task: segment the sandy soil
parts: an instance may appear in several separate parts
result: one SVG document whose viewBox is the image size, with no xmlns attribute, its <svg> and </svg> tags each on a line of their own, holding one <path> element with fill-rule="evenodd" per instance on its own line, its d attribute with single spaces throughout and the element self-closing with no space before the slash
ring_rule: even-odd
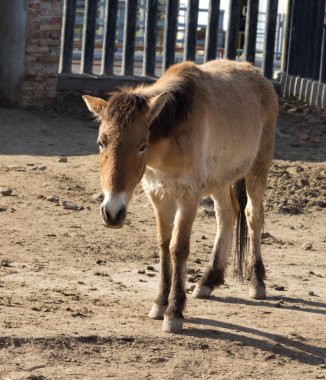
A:
<svg viewBox="0 0 326 380">
<path fill-rule="evenodd" d="M 232 275 L 234 255 L 230 255 L 230 268 L 225 285 L 215 291 L 211 300 L 196 300 L 188 296 L 185 329 L 182 334 L 172 335 L 161 332 L 161 322 L 149 319 L 147 315 L 157 291 L 159 274 L 155 222 L 151 206 L 139 187 L 130 207 L 127 224 L 122 230 L 108 230 L 101 226 L 98 209 L 100 192 L 97 164 L 96 130 L 87 127 L 90 123 L 81 115 L 77 118 L 48 110 L 35 112 L 12 109 L 0 109 L 0 187 L 14 190 L 10 196 L 0 196 L 0 379 L 155 379 L 326 379 L 326 216 L 325 211 L 326 147 L 325 116 L 295 104 L 283 104 L 277 136 L 277 148 L 266 199 L 266 223 L 263 238 L 263 252 L 267 270 L 268 298 L 262 302 L 249 299 L 247 285 L 236 281 Z M 207 264 L 215 235 L 215 223 L 210 206 L 201 206 L 193 230 L 188 279 L 190 289 Z M 68 200 L 81 207 L 77 210 L 65 210 L 61 203 Z M 57 162 L 60 156 L 68 157 L 68 162 Z"/>
</svg>

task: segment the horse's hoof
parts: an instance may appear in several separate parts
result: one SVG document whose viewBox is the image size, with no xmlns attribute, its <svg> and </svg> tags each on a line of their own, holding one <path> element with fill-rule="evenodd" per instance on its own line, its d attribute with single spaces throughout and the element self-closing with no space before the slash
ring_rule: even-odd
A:
<svg viewBox="0 0 326 380">
<path fill-rule="evenodd" d="M 166 305 L 159 305 L 155 303 L 154 303 L 148 315 L 150 318 L 155 319 L 162 320 L 164 316 L 164 313 L 167 307 Z"/>
<path fill-rule="evenodd" d="M 165 316 L 164 319 L 162 327 L 162 329 L 164 332 L 177 333 L 182 331 L 183 327 L 183 319 L 179 318 L 172 318 L 172 319 Z"/>
<path fill-rule="evenodd" d="M 266 298 L 266 287 L 264 286 L 252 287 L 254 286 L 249 286 L 249 296 L 254 299 L 261 300 Z"/>
<path fill-rule="evenodd" d="M 209 298 L 213 290 L 213 289 L 210 288 L 202 285 L 196 285 L 193 291 L 192 296 L 195 298 Z"/>
</svg>

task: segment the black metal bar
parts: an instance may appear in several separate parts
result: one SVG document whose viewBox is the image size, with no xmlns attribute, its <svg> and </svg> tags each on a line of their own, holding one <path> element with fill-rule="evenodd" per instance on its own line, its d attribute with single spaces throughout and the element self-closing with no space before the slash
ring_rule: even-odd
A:
<svg viewBox="0 0 326 380">
<path fill-rule="evenodd" d="M 325 4 L 325 0 L 318 0 L 318 3 L 316 9 L 316 20 L 314 38 L 313 56 L 312 73 L 312 77 L 315 81 L 319 79 L 319 74 L 321 54 L 322 44 L 323 28 L 323 24 Z"/>
<path fill-rule="evenodd" d="M 233 60 L 236 58 L 237 46 L 237 40 L 238 36 L 241 5 L 241 0 L 230 0 L 229 5 L 229 16 L 227 32 L 226 39 L 226 58 Z"/>
<path fill-rule="evenodd" d="M 188 0 L 187 10 L 186 29 L 185 41 L 184 52 L 184 60 L 190 60 L 194 61 L 196 57 L 197 32 L 199 3 L 199 0 Z"/>
<path fill-rule="evenodd" d="M 303 56 L 302 71 L 302 75 L 306 77 L 312 78 L 313 67 L 312 63 L 313 55 L 314 40 L 313 39 L 316 26 L 316 15 L 315 10 L 317 5 L 315 1 L 308 1 L 307 11 L 305 14 L 307 26 L 306 30 L 303 35 L 305 38 L 305 52 L 301 55 Z"/>
<path fill-rule="evenodd" d="M 59 65 L 59 73 L 66 73 L 71 72 L 72 61 L 74 32 L 75 20 L 76 4 L 76 0 L 64 0 L 63 11 L 62 29 L 61 42 L 61 51 Z"/>
<path fill-rule="evenodd" d="M 292 75 L 294 75 L 295 64 L 296 60 L 296 45 L 297 41 L 296 36 L 297 25 L 298 13 L 298 5 L 300 1 L 301 0 L 293 0 L 293 5 L 292 9 L 290 33 L 289 44 L 288 60 L 287 67 L 287 74 Z"/>
<path fill-rule="evenodd" d="M 125 9 L 124 32 L 124 37 L 122 59 L 122 68 L 121 75 L 133 75 L 134 67 L 134 58 L 135 38 L 137 15 L 137 0 L 125 0 Z"/>
<path fill-rule="evenodd" d="M 177 20 L 179 1 L 177 0 L 166 0 L 165 28 L 164 29 L 164 38 L 163 61 L 163 72 L 170 66 L 175 63 L 175 52 L 176 42 Z"/>
<path fill-rule="evenodd" d="M 205 62 L 216 58 L 217 39 L 218 35 L 219 20 L 220 0 L 210 0 L 209 4 L 208 13 L 208 23 L 206 32 L 205 45 L 205 49 L 204 58 Z"/>
<path fill-rule="evenodd" d="M 117 18 L 118 6 L 118 0 L 106 0 L 106 4 L 104 20 L 104 27 L 103 46 L 102 51 L 101 74 L 113 75 L 114 60 L 114 56 L 116 33 Z"/>
<path fill-rule="evenodd" d="M 96 22 L 97 4 L 97 0 L 85 0 L 85 12 L 83 30 L 82 48 L 81 57 L 81 73 L 85 73 L 89 74 L 92 73 L 93 65 L 94 52 L 95 40 Z"/>
<path fill-rule="evenodd" d="M 298 1 L 296 4 L 297 9 L 296 10 L 297 14 L 296 18 L 295 35 L 295 46 L 294 51 L 295 57 L 295 63 L 293 69 L 293 75 L 303 76 L 304 68 L 304 61 L 305 59 L 304 54 L 305 54 L 307 38 L 306 37 L 306 31 L 308 20 L 307 12 L 309 12 L 308 7 L 309 9 L 309 3 L 307 2 Z"/>
<path fill-rule="evenodd" d="M 321 57 L 319 75 L 319 82 L 326 82 L 326 6 L 324 9 L 323 32 L 322 41 Z"/>
<path fill-rule="evenodd" d="M 272 79 L 273 73 L 274 54 L 275 44 L 275 36 L 276 28 L 277 12 L 278 0 L 268 0 L 267 5 L 266 13 L 265 36 L 263 54 L 263 63 L 262 67 L 263 69 L 263 73 L 267 78 Z"/>
<path fill-rule="evenodd" d="M 259 0 L 248 0 L 247 12 L 246 19 L 245 36 L 244 51 L 244 59 L 254 64 L 255 62 L 256 38 L 257 30 L 258 16 L 259 4 Z"/>
<path fill-rule="evenodd" d="M 158 4 L 158 0 L 147 0 L 146 5 L 145 23 L 144 46 L 143 69 L 143 76 L 155 76 L 155 68 L 156 46 L 156 28 L 157 20 Z"/>
<path fill-rule="evenodd" d="M 290 39 L 292 27 L 292 18 L 293 12 L 294 0 L 288 0 L 287 7 L 286 15 L 285 34 L 284 40 L 283 53 L 281 69 L 282 72 L 287 72 L 288 68 L 288 64 L 290 48 Z"/>
</svg>

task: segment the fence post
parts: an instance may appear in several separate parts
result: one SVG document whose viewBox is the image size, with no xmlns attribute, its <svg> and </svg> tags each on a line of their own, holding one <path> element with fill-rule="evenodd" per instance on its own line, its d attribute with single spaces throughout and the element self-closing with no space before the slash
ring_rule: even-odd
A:
<svg viewBox="0 0 326 380">
<path fill-rule="evenodd" d="M 124 31 L 124 36 L 122 58 L 122 68 L 121 75 L 133 75 L 134 67 L 134 59 L 135 37 L 136 28 L 137 10 L 137 1 L 133 0 L 125 0 L 125 8 Z"/>
<path fill-rule="evenodd" d="M 92 73 L 94 53 L 95 38 L 96 20 L 97 4 L 97 0 L 85 0 L 85 12 L 83 30 L 82 50 L 81 57 L 81 73 L 91 74 Z"/>
<path fill-rule="evenodd" d="M 316 20 L 314 38 L 313 58 L 312 73 L 312 77 L 315 81 L 319 79 L 319 74 L 321 55 L 322 44 L 323 28 L 324 13 L 325 5 L 325 0 L 318 0 L 318 2 L 316 10 Z"/>
<path fill-rule="evenodd" d="M 219 20 L 220 0 L 210 0 L 209 4 L 208 13 L 208 22 L 205 39 L 205 46 L 204 61 L 206 62 L 212 60 L 216 58 L 217 39 L 218 35 Z"/>
<path fill-rule="evenodd" d="M 199 0 L 188 0 L 187 8 L 186 29 L 185 41 L 184 52 L 184 60 L 190 60 L 194 61 L 196 57 L 197 34 L 198 16 Z"/>
<path fill-rule="evenodd" d="M 241 5 L 240 0 L 230 0 L 229 5 L 229 16 L 227 32 L 226 39 L 226 58 L 233 60 L 236 58 L 237 46 L 237 38 L 239 29 L 240 13 L 240 7 Z"/>
<path fill-rule="evenodd" d="M 267 78 L 272 79 L 273 73 L 274 52 L 275 46 L 275 36 L 276 28 L 277 12 L 278 0 L 268 0 L 267 3 L 266 15 L 265 32 L 265 36 L 263 54 L 263 73 Z"/>
<path fill-rule="evenodd" d="M 326 80 L 326 7 L 324 7 L 324 11 L 323 30 L 322 41 L 321 58 L 320 63 L 319 78 L 319 82 L 325 82 Z"/>
<path fill-rule="evenodd" d="M 255 62 L 256 37 L 257 31 L 258 14 L 259 6 L 259 0 L 248 0 L 248 3 L 246 19 L 245 35 L 244 52 L 244 59 L 254 64 Z"/>
<path fill-rule="evenodd" d="M 103 42 L 102 55 L 101 70 L 101 74 L 113 75 L 114 59 L 115 40 L 116 34 L 117 15 L 118 9 L 118 0 L 106 0 L 105 16 L 104 23 L 104 31 Z"/>
<path fill-rule="evenodd" d="M 285 31 L 284 38 L 284 42 L 282 56 L 281 71 L 283 72 L 287 72 L 288 68 L 288 62 L 290 47 L 290 40 L 291 36 L 292 22 L 293 10 L 294 0 L 288 0 L 287 7 L 286 16 Z"/>
<path fill-rule="evenodd" d="M 164 29 L 164 40 L 163 59 L 163 63 L 162 68 L 163 72 L 170 66 L 175 63 L 175 57 L 176 37 L 177 17 L 179 4 L 179 0 L 166 0 L 165 28 Z"/>
<path fill-rule="evenodd" d="M 64 0 L 63 13 L 63 18 L 61 40 L 61 51 L 59 65 L 59 73 L 64 73 L 71 72 L 72 61 L 74 32 L 75 20 L 76 4 L 76 0 Z"/>
<path fill-rule="evenodd" d="M 155 76 L 155 68 L 156 46 L 156 28 L 157 18 L 158 4 L 158 0 L 147 0 L 146 3 L 145 26 L 144 39 L 144 45 L 143 68 L 143 76 Z"/>
</svg>

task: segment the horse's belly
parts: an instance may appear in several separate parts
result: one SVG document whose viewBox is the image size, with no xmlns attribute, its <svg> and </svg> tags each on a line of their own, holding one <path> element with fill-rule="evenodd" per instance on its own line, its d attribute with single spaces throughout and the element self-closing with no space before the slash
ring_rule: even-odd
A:
<svg viewBox="0 0 326 380">
<path fill-rule="evenodd" d="M 207 177 L 205 191 L 211 191 L 209 189 L 213 187 L 219 187 L 233 183 L 246 174 L 251 167 L 257 155 L 259 147 L 259 141 L 252 141 L 251 139 L 250 144 L 245 141 L 237 146 L 233 146 L 227 144 L 219 146 L 220 150 L 215 147 L 211 147 L 208 151 L 205 162 Z"/>
</svg>

